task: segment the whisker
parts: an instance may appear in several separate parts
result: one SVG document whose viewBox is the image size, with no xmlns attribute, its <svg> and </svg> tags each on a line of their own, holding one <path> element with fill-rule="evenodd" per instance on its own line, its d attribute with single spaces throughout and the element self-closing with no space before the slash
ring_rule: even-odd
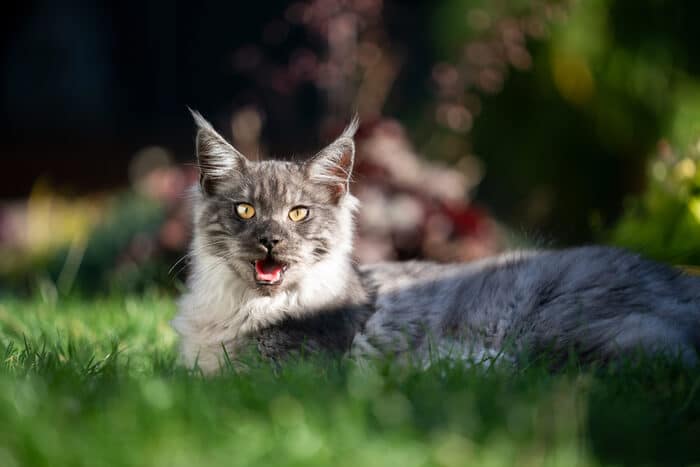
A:
<svg viewBox="0 0 700 467">
<path fill-rule="evenodd" d="M 217 241 L 211 242 L 204 245 L 191 246 L 189 251 L 176 261 L 168 271 L 168 275 L 170 275 L 177 265 L 181 263 L 185 260 L 193 257 L 198 254 L 205 252 L 207 247 L 225 244 L 227 242 L 224 240 L 219 240 Z M 185 266 L 182 267 L 175 275 L 179 274 Z"/>
</svg>

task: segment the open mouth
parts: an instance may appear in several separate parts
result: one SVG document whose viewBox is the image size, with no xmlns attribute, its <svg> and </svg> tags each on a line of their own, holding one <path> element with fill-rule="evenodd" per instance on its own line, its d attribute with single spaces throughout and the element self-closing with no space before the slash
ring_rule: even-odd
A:
<svg viewBox="0 0 700 467">
<path fill-rule="evenodd" d="M 278 262 L 268 255 L 265 259 L 253 261 L 253 265 L 255 270 L 255 278 L 257 283 L 263 285 L 276 285 L 282 282 L 284 272 L 288 266 L 284 263 Z"/>
</svg>

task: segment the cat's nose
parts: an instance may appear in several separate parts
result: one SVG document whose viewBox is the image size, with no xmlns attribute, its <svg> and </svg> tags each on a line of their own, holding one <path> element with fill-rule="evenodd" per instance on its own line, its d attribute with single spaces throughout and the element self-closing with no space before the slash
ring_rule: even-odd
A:
<svg viewBox="0 0 700 467">
<path fill-rule="evenodd" d="M 268 236 L 262 236 L 258 238 L 258 239 L 261 245 L 262 245 L 266 248 L 268 252 L 270 252 L 276 244 L 277 245 L 280 241 L 280 239 L 276 237 Z"/>
</svg>

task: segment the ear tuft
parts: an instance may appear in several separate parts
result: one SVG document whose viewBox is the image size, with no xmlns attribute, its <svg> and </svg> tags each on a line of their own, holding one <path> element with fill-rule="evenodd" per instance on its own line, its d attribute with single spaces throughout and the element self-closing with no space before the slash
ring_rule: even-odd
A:
<svg viewBox="0 0 700 467">
<path fill-rule="evenodd" d="M 310 160 L 308 167 L 309 178 L 312 182 L 327 186 L 332 202 L 338 202 L 349 190 L 349 185 L 354 164 L 355 146 L 353 138 L 359 126 L 359 121 L 356 115 L 339 137 Z"/>
<path fill-rule="evenodd" d="M 192 116 L 199 130 L 206 130 L 211 132 L 216 133 L 212 125 L 203 117 L 199 111 L 192 109 L 188 107 L 188 109 Z"/>
<path fill-rule="evenodd" d="M 237 171 L 241 172 L 245 169 L 246 161 L 244 156 L 224 139 L 199 112 L 189 109 L 198 128 L 196 139 L 196 149 L 198 164 L 200 171 L 200 183 L 205 194 L 212 194 L 223 180 Z"/>
<path fill-rule="evenodd" d="M 357 114 L 355 114 L 347 126 L 341 134 L 340 138 L 348 138 L 354 141 L 354 137 L 359 127 L 359 118 Z"/>
</svg>

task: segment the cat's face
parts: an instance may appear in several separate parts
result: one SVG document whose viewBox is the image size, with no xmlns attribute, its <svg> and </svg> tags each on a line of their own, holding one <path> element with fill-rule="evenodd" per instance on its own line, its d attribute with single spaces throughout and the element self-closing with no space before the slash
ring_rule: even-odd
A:
<svg viewBox="0 0 700 467">
<path fill-rule="evenodd" d="M 198 244 L 219 261 L 223 261 L 242 280 L 263 295 L 271 295 L 281 291 L 294 289 L 318 263 L 350 254 L 352 234 L 352 211 L 354 200 L 347 190 L 354 154 L 354 145 L 352 139 L 356 126 L 352 125 L 334 142 L 306 163 L 275 161 L 251 162 L 230 145 L 199 115 L 194 115 L 200 129 L 197 136 L 197 151 L 201 174 L 201 205 L 195 228 Z"/>
</svg>

